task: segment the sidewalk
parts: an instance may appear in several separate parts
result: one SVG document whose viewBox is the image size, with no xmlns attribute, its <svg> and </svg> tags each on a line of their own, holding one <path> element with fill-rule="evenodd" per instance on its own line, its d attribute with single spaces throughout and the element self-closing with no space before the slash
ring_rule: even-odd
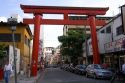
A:
<svg viewBox="0 0 125 83">
<path fill-rule="evenodd" d="M 17 79 L 17 83 L 37 83 L 37 82 L 39 78 L 43 72 L 44 71 L 39 71 L 36 77 L 29 77 L 29 78 L 25 75 L 21 76 L 23 75 L 18 75 Z M 14 77 L 12 77 L 11 76 L 10 81 L 9 83 L 14 83 Z M 0 83 L 5 83 L 4 80 L 0 80 Z"/>
</svg>

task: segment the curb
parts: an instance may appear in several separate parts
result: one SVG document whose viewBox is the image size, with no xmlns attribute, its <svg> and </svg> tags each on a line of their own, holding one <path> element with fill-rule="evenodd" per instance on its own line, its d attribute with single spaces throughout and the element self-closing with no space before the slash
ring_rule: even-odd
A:
<svg viewBox="0 0 125 83">
<path fill-rule="evenodd" d="M 38 74 L 38 78 L 37 78 L 35 83 L 39 83 L 38 82 L 41 76 L 45 76 L 44 75 L 45 70 L 41 71 L 38 72 L 41 74 Z"/>
<path fill-rule="evenodd" d="M 44 71 L 38 71 L 38 75 L 36 77 L 32 77 L 26 78 L 27 77 L 20 78 L 20 75 L 18 78 L 18 83 L 38 83 L 39 80 L 42 75 L 43 75 Z M 10 83 L 14 83 L 14 77 L 11 77 L 10 79 Z M 0 79 L 0 83 L 5 83 L 4 80 L 5 79 L 1 80 Z"/>
</svg>

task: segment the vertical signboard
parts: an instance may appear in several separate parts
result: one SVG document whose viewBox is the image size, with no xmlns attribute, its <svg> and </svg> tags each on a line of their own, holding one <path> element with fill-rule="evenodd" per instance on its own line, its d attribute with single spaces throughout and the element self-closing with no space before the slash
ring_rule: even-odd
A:
<svg viewBox="0 0 125 83">
<path fill-rule="evenodd" d="M 124 5 L 122 6 L 121 7 L 121 11 L 122 21 L 124 32 L 125 34 L 125 5 Z"/>
</svg>

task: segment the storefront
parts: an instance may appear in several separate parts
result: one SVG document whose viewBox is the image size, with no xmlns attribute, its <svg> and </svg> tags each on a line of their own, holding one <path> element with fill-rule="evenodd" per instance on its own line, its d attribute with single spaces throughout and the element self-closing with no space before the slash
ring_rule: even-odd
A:
<svg viewBox="0 0 125 83">
<path fill-rule="evenodd" d="M 117 52 L 105 54 L 103 58 L 103 63 L 109 64 L 109 65 L 111 68 L 121 70 L 122 68 L 122 64 L 123 64 L 125 60 L 125 56 L 124 51 L 120 51 L 122 52 Z"/>
</svg>

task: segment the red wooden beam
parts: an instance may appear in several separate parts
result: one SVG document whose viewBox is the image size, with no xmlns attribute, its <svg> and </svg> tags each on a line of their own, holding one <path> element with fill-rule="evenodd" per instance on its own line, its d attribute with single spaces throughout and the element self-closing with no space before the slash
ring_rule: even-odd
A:
<svg viewBox="0 0 125 83">
<path fill-rule="evenodd" d="M 86 20 L 66 20 L 52 19 L 41 19 L 41 24 L 54 25 L 89 25 L 89 22 Z M 97 20 L 95 21 L 97 26 L 102 26 L 106 24 L 105 20 Z M 34 20 L 32 19 L 25 19 L 24 18 L 23 23 L 28 24 L 34 24 Z"/>
<path fill-rule="evenodd" d="M 24 13 L 31 13 L 31 12 L 35 14 L 35 13 L 42 14 L 51 14 L 49 13 L 54 14 L 62 14 L 66 13 L 71 14 L 84 15 L 105 15 L 105 11 L 101 10 L 90 10 L 92 11 L 88 10 L 55 10 L 57 9 L 53 10 L 41 9 L 26 9 L 25 8 Z"/>
<path fill-rule="evenodd" d="M 89 15 L 105 15 L 107 10 L 110 8 L 107 7 L 103 8 L 99 8 L 95 7 L 97 8 L 89 7 L 67 7 L 53 6 L 37 6 L 25 5 L 21 5 L 21 7 L 24 11 L 24 13 L 32 13 L 36 14 L 34 13 L 40 14 L 44 14 L 42 13 L 49 14 L 47 13 L 51 14 L 49 13 L 54 14 L 65 14 L 63 13 L 72 14 Z"/>
</svg>

